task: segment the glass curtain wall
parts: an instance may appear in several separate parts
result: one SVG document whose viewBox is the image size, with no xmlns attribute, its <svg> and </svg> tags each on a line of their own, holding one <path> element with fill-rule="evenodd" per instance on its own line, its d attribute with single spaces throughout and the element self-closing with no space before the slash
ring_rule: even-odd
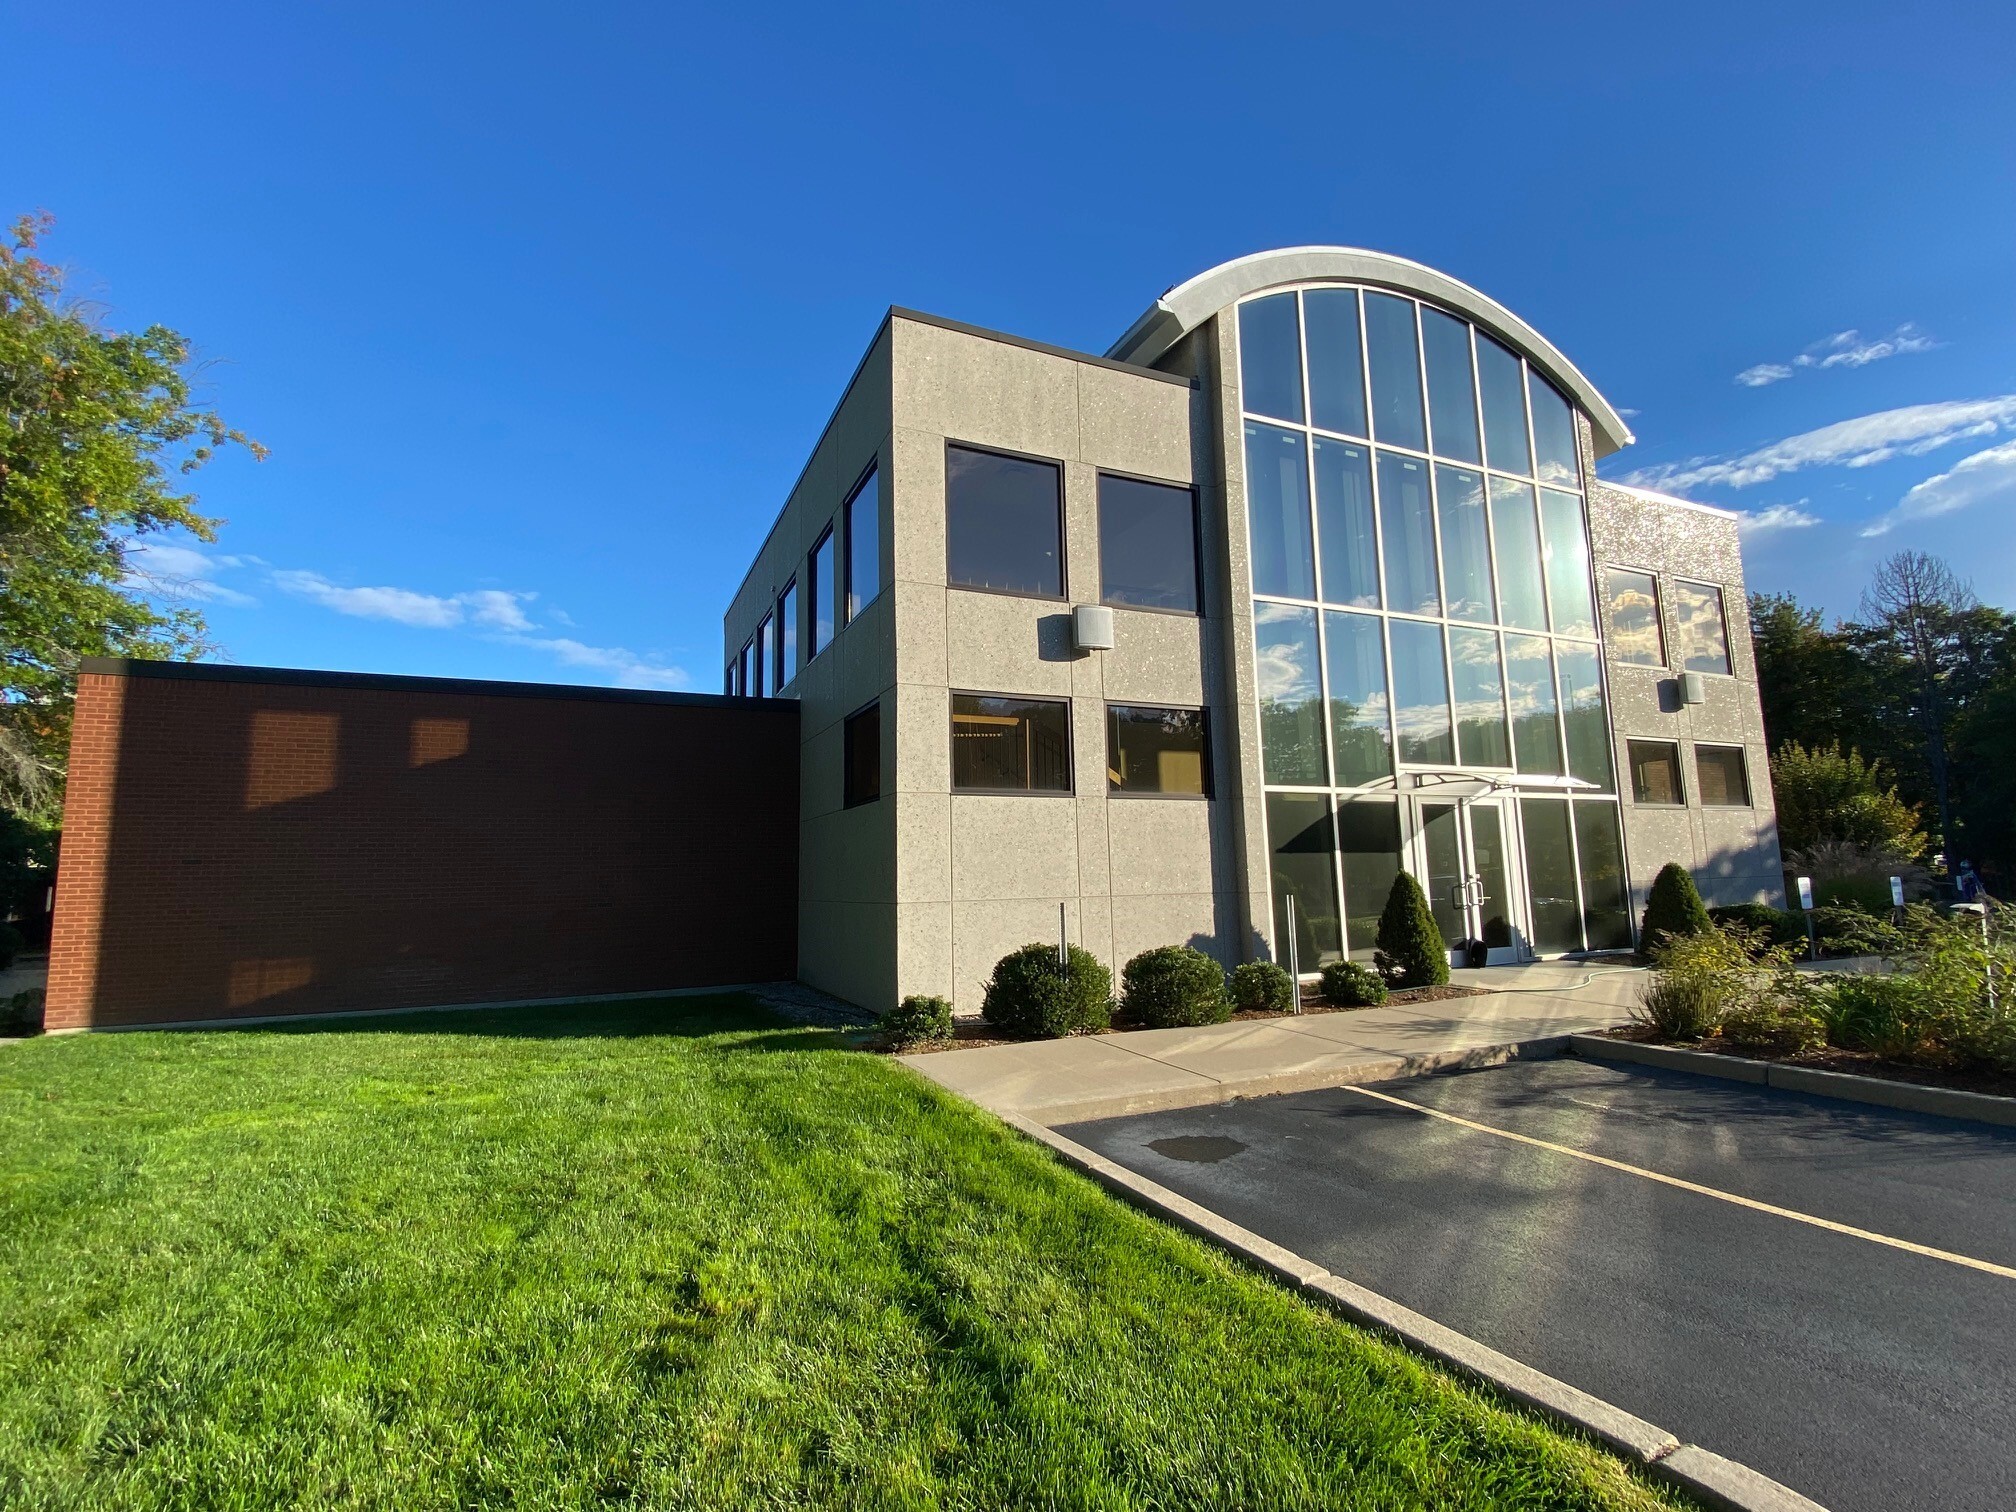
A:
<svg viewBox="0 0 2016 1512">
<path fill-rule="evenodd" d="M 1376 919 L 1405 852 L 1397 790 L 1410 769 L 1582 778 L 1596 790 L 1518 799 L 1533 948 L 1542 954 L 1628 946 L 1628 917 L 1620 900 L 1621 840 L 1574 409 L 1524 357 L 1456 315 L 1389 291 L 1333 284 L 1270 292 L 1241 302 L 1237 317 L 1262 751 L 1279 911 L 1294 896 L 1303 969 L 1340 954 L 1369 957 Z"/>
</svg>

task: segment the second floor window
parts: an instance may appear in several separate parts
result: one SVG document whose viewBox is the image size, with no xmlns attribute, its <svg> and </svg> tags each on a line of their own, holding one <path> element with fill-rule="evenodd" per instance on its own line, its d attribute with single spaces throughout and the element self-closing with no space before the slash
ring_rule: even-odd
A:
<svg viewBox="0 0 2016 1512">
<path fill-rule="evenodd" d="M 827 529 L 811 552 L 807 597 L 807 619 L 810 636 L 809 657 L 816 657 L 831 641 L 835 632 L 836 581 L 835 570 L 836 555 L 833 531 Z"/>
<path fill-rule="evenodd" d="M 1061 474 L 1058 464 L 948 445 L 946 454 L 947 580 L 950 585 L 1056 599 L 1064 597 Z"/>
<path fill-rule="evenodd" d="M 1199 609 L 1195 494 L 1192 489 L 1102 474 L 1098 487 L 1101 590 L 1102 602 L 1193 613 Z"/>
<path fill-rule="evenodd" d="M 1676 579 L 1671 587 L 1677 646 L 1683 670 L 1728 676 L 1732 670 L 1729 641 L 1722 590 L 1716 586 Z"/>
<path fill-rule="evenodd" d="M 846 542 L 846 617 L 849 622 L 879 593 L 879 472 L 872 467 L 849 498 L 844 510 Z"/>
</svg>

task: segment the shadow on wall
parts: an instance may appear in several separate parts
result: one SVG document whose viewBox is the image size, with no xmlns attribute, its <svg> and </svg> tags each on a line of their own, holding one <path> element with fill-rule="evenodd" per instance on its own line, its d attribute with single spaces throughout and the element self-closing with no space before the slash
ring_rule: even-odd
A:
<svg viewBox="0 0 2016 1512">
<path fill-rule="evenodd" d="M 787 979 L 795 974 L 797 727 L 794 706 L 428 692 L 420 689 L 129 677 L 124 685 L 91 1023 L 110 1024 L 511 1000 Z"/>
</svg>

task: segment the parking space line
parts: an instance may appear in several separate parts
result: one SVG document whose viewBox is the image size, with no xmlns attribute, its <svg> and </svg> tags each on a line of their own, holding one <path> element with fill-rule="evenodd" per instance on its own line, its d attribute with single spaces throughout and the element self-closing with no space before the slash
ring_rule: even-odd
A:
<svg viewBox="0 0 2016 1512">
<path fill-rule="evenodd" d="M 2016 1280 L 2016 1268 L 1892 1237 L 1721 1190 L 1539 1138 L 1488 1125 L 1361 1086 L 1350 1085 L 1340 1088 L 1468 1129 L 1545 1150 L 1739 1206 L 1885 1246 L 2006 1278 Z"/>
</svg>

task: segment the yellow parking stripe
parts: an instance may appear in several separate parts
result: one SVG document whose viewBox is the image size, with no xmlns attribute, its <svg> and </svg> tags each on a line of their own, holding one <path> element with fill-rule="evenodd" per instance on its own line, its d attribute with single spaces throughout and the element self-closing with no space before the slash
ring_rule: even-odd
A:
<svg viewBox="0 0 2016 1512">
<path fill-rule="evenodd" d="M 1346 1086 L 1344 1090 L 1414 1111 L 1458 1126 L 1549 1151 L 1739 1206 L 1904 1251 L 2015 1280 L 2015 1268 L 1873 1232 L 1720 1190 L 1549 1141 L 1470 1120 L 1362 1086 Z"/>
</svg>

